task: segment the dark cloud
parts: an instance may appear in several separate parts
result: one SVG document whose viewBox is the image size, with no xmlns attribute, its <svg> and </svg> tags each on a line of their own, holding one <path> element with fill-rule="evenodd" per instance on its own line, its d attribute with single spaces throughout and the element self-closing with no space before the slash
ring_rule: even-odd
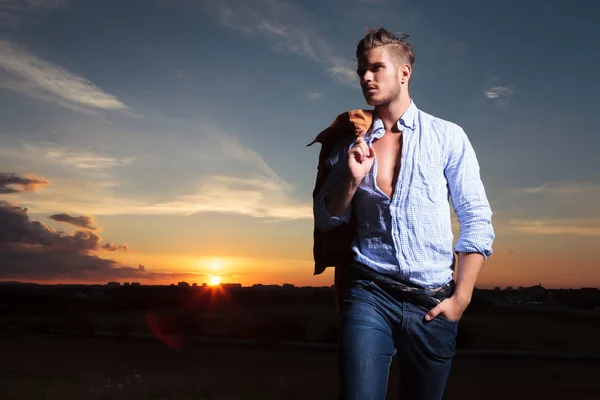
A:
<svg viewBox="0 0 600 400">
<path fill-rule="evenodd" d="M 46 253 L 62 253 L 69 252 L 82 253 L 98 249 L 98 245 L 101 239 L 99 235 L 93 232 L 87 231 L 77 231 L 69 235 L 66 235 L 38 221 L 31 221 L 27 213 L 27 209 L 4 201 L 0 201 L 0 245 L 9 244 L 14 247 L 17 246 L 24 248 L 34 248 L 42 251 Z"/>
<path fill-rule="evenodd" d="M 70 215 L 65 213 L 55 214 L 48 217 L 53 220 L 58 222 L 62 222 L 77 226 L 83 228 L 84 228 L 96 231 L 98 228 L 91 225 L 93 221 L 92 217 L 86 216 L 82 216 L 74 217 Z"/>
<path fill-rule="evenodd" d="M 5 194 L 18 193 L 28 191 L 35 191 L 38 186 L 49 185 L 50 183 L 47 179 L 38 177 L 33 174 L 29 174 L 24 177 L 21 177 L 14 173 L 0 173 L 0 194 Z"/>
<path fill-rule="evenodd" d="M 71 234 L 65 234 L 50 227 L 38 221 L 31 221 L 27 213 L 27 209 L 4 201 L 0 201 L 0 268 L 0 278 L 46 280 L 75 279 L 86 280 L 129 279 L 136 278 L 157 279 L 161 276 L 147 276 L 146 272 L 136 268 L 119 266 L 114 260 L 100 258 L 94 252 L 104 247 L 99 244 L 102 239 L 97 233 L 90 231 L 76 231 Z"/>
<path fill-rule="evenodd" d="M 99 257 L 95 252 L 103 249 L 112 251 L 128 249 L 126 245 L 119 246 L 108 243 L 100 245 L 102 238 L 95 232 L 88 230 L 75 231 L 71 234 L 65 234 L 37 221 L 30 221 L 27 209 L 16 204 L 0 200 L 0 279 L 23 280 L 49 280 L 53 281 L 70 280 L 101 282 L 124 280 L 175 282 L 182 280 L 204 279 L 206 274 L 159 273 L 147 272 L 143 265 L 139 264 L 137 268 L 119 265 L 116 261 Z"/>
<path fill-rule="evenodd" d="M 114 245 L 110 243 L 107 243 L 101 247 L 103 250 L 112 251 L 116 251 L 121 250 L 126 251 L 128 250 L 128 246 L 126 244 L 120 245 Z"/>
</svg>

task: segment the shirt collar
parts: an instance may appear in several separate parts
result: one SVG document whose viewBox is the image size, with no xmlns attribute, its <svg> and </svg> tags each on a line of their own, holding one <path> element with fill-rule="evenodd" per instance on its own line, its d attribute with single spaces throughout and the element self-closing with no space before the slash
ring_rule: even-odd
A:
<svg viewBox="0 0 600 400">
<path fill-rule="evenodd" d="M 403 130 L 409 129 L 414 131 L 416 127 L 416 118 L 417 120 L 418 109 L 414 102 L 411 99 L 409 107 L 406 110 L 397 123 L 397 126 L 400 131 L 405 131 Z M 384 126 L 382 121 L 375 113 L 372 128 L 372 136 L 375 138 L 380 138 L 384 133 Z"/>
<path fill-rule="evenodd" d="M 398 128 L 401 129 L 401 125 L 411 130 L 415 130 L 416 126 L 416 122 L 418 111 L 417 107 L 411 99 L 410 105 L 409 106 L 398 122 Z"/>
</svg>

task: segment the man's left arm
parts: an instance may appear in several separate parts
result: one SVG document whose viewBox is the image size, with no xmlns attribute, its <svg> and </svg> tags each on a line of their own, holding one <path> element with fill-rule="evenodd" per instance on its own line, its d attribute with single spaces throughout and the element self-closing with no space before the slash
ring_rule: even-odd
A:
<svg viewBox="0 0 600 400">
<path fill-rule="evenodd" d="M 428 321 L 441 313 L 448 319 L 457 320 L 461 317 L 471 300 L 473 291 L 483 262 L 492 254 L 492 245 L 495 235 L 492 223 L 492 213 L 480 175 L 480 169 L 475 152 L 465 132 L 459 127 L 455 126 L 452 135 L 451 143 L 445 169 L 445 173 L 452 201 L 460 226 L 460 236 L 455 246 L 455 251 L 458 255 L 456 282 L 455 292 L 452 296 L 439 304 L 426 315 Z"/>
</svg>

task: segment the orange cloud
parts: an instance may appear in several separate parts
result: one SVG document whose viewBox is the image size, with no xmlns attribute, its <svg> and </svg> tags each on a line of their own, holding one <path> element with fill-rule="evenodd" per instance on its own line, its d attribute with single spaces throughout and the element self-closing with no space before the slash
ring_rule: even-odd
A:
<svg viewBox="0 0 600 400">
<path fill-rule="evenodd" d="M 7 194 L 31 191 L 35 191 L 39 186 L 50 185 L 50 183 L 47 179 L 39 177 L 33 174 L 28 174 L 24 177 L 21 177 L 14 173 L 0 173 L 0 194 Z"/>
</svg>

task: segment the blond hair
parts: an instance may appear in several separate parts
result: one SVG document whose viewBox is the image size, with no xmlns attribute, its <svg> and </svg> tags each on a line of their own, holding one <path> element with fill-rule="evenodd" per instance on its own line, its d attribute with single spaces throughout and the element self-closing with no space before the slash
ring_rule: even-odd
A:
<svg viewBox="0 0 600 400">
<path fill-rule="evenodd" d="M 359 60 L 368 50 L 382 46 L 388 46 L 397 63 L 408 63 L 412 67 L 415 60 L 414 52 L 412 46 L 404 40 L 410 35 L 405 34 L 401 34 L 402 36 L 398 37 L 383 28 L 379 28 L 378 30 L 373 30 L 369 29 L 367 33 L 359 42 L 356 49 L 356 56 Z"/>
</svg>

